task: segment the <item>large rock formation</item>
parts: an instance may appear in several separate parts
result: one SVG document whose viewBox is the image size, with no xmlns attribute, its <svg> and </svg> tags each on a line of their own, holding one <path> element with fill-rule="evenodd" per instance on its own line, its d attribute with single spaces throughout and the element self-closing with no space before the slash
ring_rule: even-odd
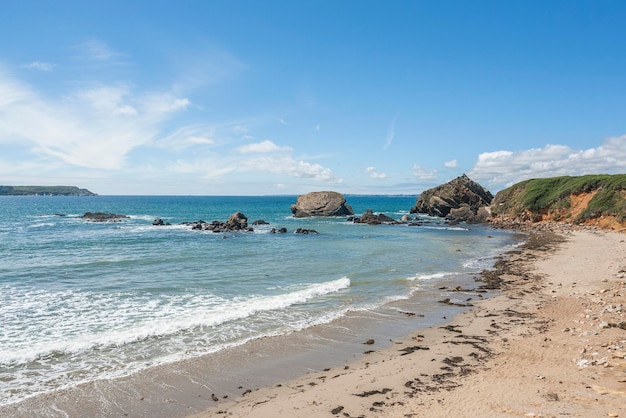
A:
<svg viewBox="0 0 626 418">
<path fill-rule="evenodd" d="M 418 213 L 427 214 L 432 216 L 447 217 L 454 221 L 476 221 L 476 216 L 481 208 L 489 206 L 493 199 L 493 195 L 486 189 L 463 174 L 463 175 L 454 179 L 449 182 L 431 189 L 424 191 L 416 201 L 416 205 L 409 211 L 412 213 Z M 481 211 L 481 215 L 485 212 Z"/>
<path fill-rule="evenodd" d="M 354 211 L 350 206 L 346 204 L 346 200 L 342 194 L 331 191 L 322 191 L 320 192 L 313 192 L 303 195 L 298 196 L 295 204 L 291 206 L 291 210 L 295 218 L 317 216 L 342 216 L 353 215 Z"/>
</svg>

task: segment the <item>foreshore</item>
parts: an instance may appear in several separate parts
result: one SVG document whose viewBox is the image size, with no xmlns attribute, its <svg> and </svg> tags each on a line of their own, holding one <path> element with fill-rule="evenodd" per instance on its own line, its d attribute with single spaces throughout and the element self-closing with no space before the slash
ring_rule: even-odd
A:
<svg viewBox="0 0 626 418">
<path fill-rule="evenodd" d="M 298 417 L 456 417 L 578 416 L 583 417 L 626 416 L 626 234 L 586 228 L 544 226 L 530 230 L 528 244 L 500 256 L 493 269 L 482 273 L 483 284 L 469 277 L 458 289 L 435 289 L 382 311 L 352 312 L 333 323 L 286 335 L 259 339 L 217 353 L 150 368 L 123 378 L 97 380 L 0 407 L 0 416 L 101 417 Z M 438 304 L 442 293 L 456 295 L 452 302 Z M 484 286 L 500 288 L 483 299 Z"/>
<path fill-rule="evenodd" d="M 532 416 L 626 417 L 626 234 L 587 229 L 560 228 L 556 234 L 544 231 L 534 234 L 524 249 L 504 255 L 491 278 L 502 278 L 500 293 L 496 296 L 479 301 L 446 324 L 417 331 L 403 339 L 393 341 L 390 348 L 362 350 L 368 354 L 350 364 L 307 373 L 302 377 L 275 385 L 242 391 L 239 397 L 222 398 L 213 394 L 215 406 L 191 417 L 265 417 L 278 416 L 301 417 L 501 417 Z"/>
</svg>

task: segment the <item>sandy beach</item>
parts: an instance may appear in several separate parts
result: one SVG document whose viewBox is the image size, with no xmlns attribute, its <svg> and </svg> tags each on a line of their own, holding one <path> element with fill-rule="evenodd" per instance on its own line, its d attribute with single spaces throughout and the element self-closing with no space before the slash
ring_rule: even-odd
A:
<svg viewBox="0 0 626 418">
<path fill-rule="evenodd" d="M 389 348 L 376 349 L 376 341 L 363 340 L 363 357 L 348 365 L 311 372 L 297 379 L 266 387 L 242 390 L 241 396 L 225 398 L 212 394 L 216 406 L 192 417 L 269 417 L 278 416 L 301 417 L 511 417 L 515 416 L 540 417 L 574 416 L 585 417 L 626 417 L 626 234 L 589 229 L 576 231 L 568 228 L 530 241 L 526 248 L 507 255 L 496 267 L 497 276 L 503 279 L 500 293 L 494 297 L 478 301 L 444 325 L 417 331 L 403 340 L 393 341 Z"/>
</svg>

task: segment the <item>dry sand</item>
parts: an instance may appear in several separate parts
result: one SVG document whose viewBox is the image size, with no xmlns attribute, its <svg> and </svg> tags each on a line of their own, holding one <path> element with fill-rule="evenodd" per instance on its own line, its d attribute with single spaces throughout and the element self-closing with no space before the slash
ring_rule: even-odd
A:
<svg viewBox="0 0 626 418">
<path fill-rule="evenodd" d="M 299 379 L 243 393 L 239 398 L 225 400 L 215 395 L 215 407 L 193 417 L 449 417 L 556 417 L 569 416 L 592 417 L 626 417 L 626 234 L 588 231 L 560 231 L 566 241 L 559 243 L 538 241 L 523 251 L 509 256 L 499 267 L 498 275 L 505 280 L 498 296 L 478 302 L 471 309 L 458 315 L 448 324 L 415 332 L 402 341 L 395 341 L 391 348 L 372 352 L 350 365 L 309 373 Z"/>
</svg>

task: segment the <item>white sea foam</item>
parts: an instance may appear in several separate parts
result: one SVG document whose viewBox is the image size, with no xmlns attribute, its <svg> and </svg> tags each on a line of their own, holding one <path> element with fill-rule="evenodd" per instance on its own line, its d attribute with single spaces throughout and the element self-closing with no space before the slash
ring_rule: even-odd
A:
<svg viewBox="0 0 626 418">
<path fill-rule="evenodd" d="M 407 278 L 407 280 L 412 281 L 418 280 L 423 281 L 439 279 L 446 277 L 458 275 L 463 273 L 457 272 L 435 272 L 437 273 L 420 274 L 410 277 Z"/>
<path fill-rule="evenodd" d="M 225 323 L 250 317 L 260 312 L 276 311 L 348 288 L 351 282 L 346 276 L 337 280 L 310 285 L 300 290 L 269 296 L 238 297 L 228 300 L 210 295 L 188 295 L 183 298 L 173 297 L 167 300 L 147 300 L 143 298 L 114 300 L 116 296 L 104 297 L 87 293 L 63 292 L 53 295 L 36 291 L 24 296 L 21 303 L 15 299 L 12 305 L 4 304 L 0 311 L 2 318 L 17 318 L 20 310 L 30 313 L 30 324 L 23 324 L 19 321 L 11 321 L 5 330 L 6 340 L 0 350 L 0 364 L 15 366 L 33 361 L 41 361 L 61 353 L 79 353 L 95 348 L 117 347 L 154 337 L 173 335 L 182 331 L 198 328 L 214 327 Z M 47 318 L 46 328 L 41 328 L 31 318 L 44 318 L 55 314 L 56 319 Z M 59 305 L 53 312 L 46 300 L 56 300 Z M 99 306 L 109 306 L 102 311 Z M 135 318 L 144 318 L 137 322 Z"/>
</svg>

